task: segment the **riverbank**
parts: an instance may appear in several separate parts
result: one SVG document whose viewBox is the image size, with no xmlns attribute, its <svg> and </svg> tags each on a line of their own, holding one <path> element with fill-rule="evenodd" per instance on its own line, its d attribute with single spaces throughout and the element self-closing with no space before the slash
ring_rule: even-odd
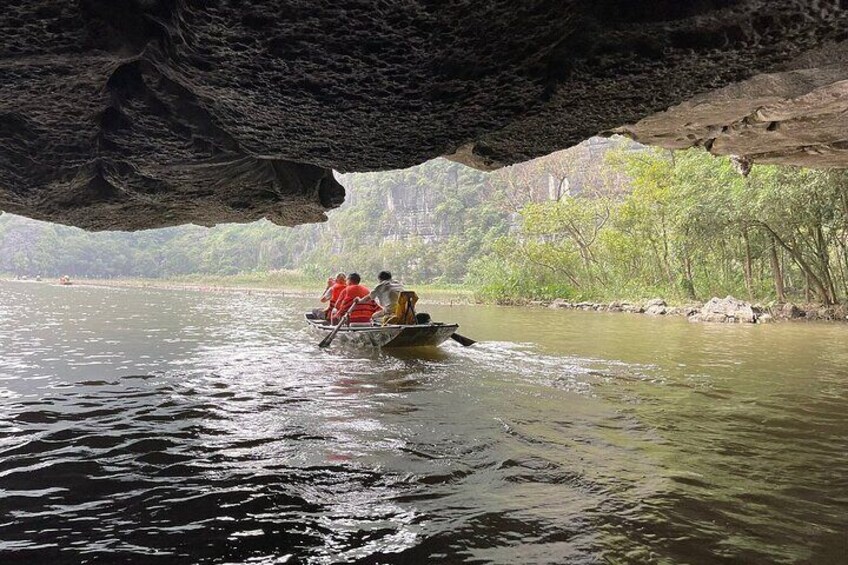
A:
<svg viewBox="0 0 848 565">
<path fill-rule="evenodd" d="M 253 282 L 246 280 L 233 281 L 223 277 L 214 279 L 181 280 L 153 279 L 73 279 L 72 285 L 102 287 L 150 289 L 215 293 L 231 293 L 266 294 L 301 297 L 318 297 L 323 289 L 319 283 L 294 279 L 287 285 L 270 285 L 262 281 Z M 421 285 L 410 286 L 418 295 L 420 304 L 456 305 L 473 303 L 473 293 L 469 290 Z"/>
<path fill-rule="evenodd" d="M 706 302 L 694 302 L 681 305 L 669 305 L 664 299 L 654 299 L 642 302 L 615 301 L 608 303 L 584 302 L 571 302 L 564 299 L 556 299 L 552 301 L 534 301 L 529 303 L 535 306 L 557 309 L 567 309 L 588 311 L 629 313 L 653 316 L 682 316 L 693 322 L 728 323 L 769 323 L 777 320 L 830 321 L 848 322 L 848 309 L 845 305 L 797 304 L 791 302 L 766 304 L 745 302 L 730 296 L 723 298 L 715 297 Z"/>
</svg>

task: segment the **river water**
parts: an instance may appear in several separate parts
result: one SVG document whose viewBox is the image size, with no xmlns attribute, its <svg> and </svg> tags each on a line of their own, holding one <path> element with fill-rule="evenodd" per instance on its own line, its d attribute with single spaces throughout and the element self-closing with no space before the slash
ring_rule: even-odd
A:
<svg viewBox="0 0 848 565">
<path fill-rule="evenodd" d="M 467 350 L 452 341 L 438 350 L 415 353 L 320 349 L 300 319 L 310 300 L 274 295 L 53 286 L 45 283 L 0 283 L 0 563 L 55 563 L 844 563 L 848 562 L 848 325 L 789 323 L 764 326 L 715 326 L 641 316 L 473 306 L 427 306 L 434 319 L 460 322 L 462 333 L 483 342 Z"/>
</svg>

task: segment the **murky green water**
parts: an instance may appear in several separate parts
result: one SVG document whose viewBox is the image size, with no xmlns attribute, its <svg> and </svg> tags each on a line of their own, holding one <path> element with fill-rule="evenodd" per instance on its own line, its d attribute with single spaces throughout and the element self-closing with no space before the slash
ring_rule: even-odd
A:
<svg viewBox="0 0 848 565">
<path fill-rule="evenodd" d="M 280 296 L 69 287 L 30 283 L 0 283 L 0 561 L 37 563 L 437 563 L 845 563 L 848 555 L 848 325 L 711 326 L 640 316 L 485 307 L 427 307 L 434 318 L 462 323 L 461 333 L 485 342 L 466 350 L 453 343 L 425 354 L 318 349 L 300 319 L 310 301 Z"/>
</svg>

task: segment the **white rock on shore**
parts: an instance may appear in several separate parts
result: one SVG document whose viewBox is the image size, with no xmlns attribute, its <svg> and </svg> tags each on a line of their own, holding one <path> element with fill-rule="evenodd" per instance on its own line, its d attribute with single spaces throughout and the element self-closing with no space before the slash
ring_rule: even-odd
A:
<svg viewBox="0 0 848 565">
<path fill-rule="evenodd" d="M 848 306 L 833 306 L 809 305 L 800 307 L 792 303 L 763 305 L 759 304 L 753 305 L 730 296 L 723 298 L 714 297 L 705 304 L 692 303 L 681 306 L 669 306 L 665 300 L 658 298 L 652 299 L 643 304 L 621 301 L 613 301 L 607 304 L 584 301 L 574 303 L 562 298 L 547 302 L 535 301 L 530 304 L 556 309 L 573 309 L 586 311 L 611 312 L 642 313 L 653 316 L 682 316 L 694 322 L 723 323 L 769 323 L 779 320 L 848 320 Z"/>
<path fill-rule="evenodd" d="M 690 321 L 710 322 L 719 323 L 756 323 L 757 316 L 751 305 L 735 298 L 731 296 L 727 296 L 726 298 L 722 299 L 715 297 L 709 300 L 702 308 L 700 312 L 689 317 Z"/>
<path fill-rule="evenodd" d="M 665 315 L 667 312 L 667 305 L 665 301 L 659 298 L 655 298 L 647 302 L 644 309 L 644 313 L 648 315 L 658 316 L 659 315 Z"/>
</svg>

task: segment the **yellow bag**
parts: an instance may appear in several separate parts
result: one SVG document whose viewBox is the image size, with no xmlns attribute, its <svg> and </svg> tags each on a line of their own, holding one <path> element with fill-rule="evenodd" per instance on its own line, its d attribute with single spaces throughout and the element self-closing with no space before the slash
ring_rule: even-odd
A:
<svg viewBox="0 0 848 565">
<path fill-rule="evenodd" d="M 416 325 L 416 319 L 415 306 L 418 300 L 417 294 L 413 291 L 401 291 L 398 298 L 397 306 L 393 315 L 385 319 L 383 324 Z"/>
</svg>

